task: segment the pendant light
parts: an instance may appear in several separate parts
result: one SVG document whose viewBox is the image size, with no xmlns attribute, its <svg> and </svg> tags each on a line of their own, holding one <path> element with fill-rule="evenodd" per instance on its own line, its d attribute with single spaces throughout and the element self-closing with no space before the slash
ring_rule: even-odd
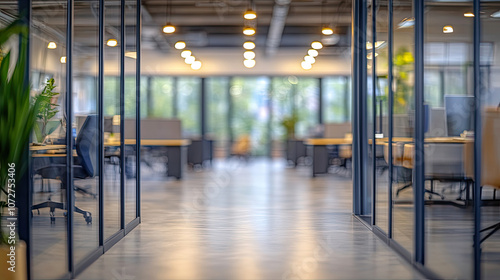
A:
<svg viewBox="0 0 500 280">
<path fill-rule="evenodd" d="M 166 25 L 163 26 L 163 32 L 167 34 L 171 34 L 175 32 L 176 31 L 176 27 L 170 22 L 171 16 L 171 9 L 172 11 L 171 1 L 168 1 L 166 7 L 166 17 L 167 21 Z"/>
</svg>

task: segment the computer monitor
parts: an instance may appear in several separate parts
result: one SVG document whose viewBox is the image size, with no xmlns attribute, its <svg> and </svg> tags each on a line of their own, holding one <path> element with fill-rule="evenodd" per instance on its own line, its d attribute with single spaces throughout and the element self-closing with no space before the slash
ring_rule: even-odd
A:
<svg viewBox="0 0 500 280">
<path fill-rule="evenodd" d="M 474 104 L 474 96 L 445 96 L 445 103 L 447 126 L 448 136 L 458 136 L 466 130 L 470 131 L 474 130 L 473 122 Z"/>
</svg>

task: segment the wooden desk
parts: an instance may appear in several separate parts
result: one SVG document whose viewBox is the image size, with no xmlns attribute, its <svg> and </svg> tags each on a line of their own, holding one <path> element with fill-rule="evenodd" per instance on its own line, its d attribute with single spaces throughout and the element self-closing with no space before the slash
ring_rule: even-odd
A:
<svg viewBox="0 0 500 280">
<path fill-rule="evenodd" d="M 318 174 L 322 174 L 327 173 L 329 164 L 328 163 L 328 155 L 327 146 L 352 145 L 352 138 L 310 138 L 303 142 L 313 151 L 310 152 L 312 159 L 312 177 L 314 177 Z"/>
<path fill-rule="evenodd" d="M 29 151 L 34 151 L 49 150 L 53 150 L 66 149 L 66 145 L 46 145 L 42 146 L 34 145 L 30 145 L 29 149 L 31 150 Z"/>
<path fill-rule="evenodd" d="M 167 177 L 174 177 L 178 180 L 182 178 L 183 169 L 186 164 L 187 160 L 187 153 L 186 149 L 192 142 L 188 139 L 140 139 L 141 146 L 150 147 L 165 147 L 167 150 L 167 155 L 168 159 L 167 166 Z M 120 142 L 115 140 L 116 141 L 107 141 L 104 145 L 108 147 L 118 147 L 122 144 Z M 125 139 L 125 145 L 127 146 L 136 145 L 136 139 Z"/>
</svg>

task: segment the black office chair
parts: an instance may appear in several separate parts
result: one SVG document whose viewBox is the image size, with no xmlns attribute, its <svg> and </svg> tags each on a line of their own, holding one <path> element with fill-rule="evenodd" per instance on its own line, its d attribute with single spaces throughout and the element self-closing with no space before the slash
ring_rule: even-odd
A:
<svg viewBox="0 0 500 280">
<path fill-rule="evenodd" d="M 97 115 L 89 115 L 86 119 L 76 139 L 76 145 L 77 159 L 73 167 L 73 178 L 81 179 L 94 178 L 97 174 L 97 169 L 94 155 L 96 154 L 97 148 L 96 138 L 97 130 Z M 67 172 L 66 174 L 67 164 L 52 164 L 52 165 L 38 169 L 34 173 L 42 176 L 42 178 L 51 179 L 57 179 L 61 181 L 61 190 L 67 190 L 66 181 Z M 32 206 L 32 210 L 37 210 L 43 208 L 50 208 L 50 213 L 51 223 L 55 222 L 55 218 L 54 213 L 55 209 L 67 210 L 66 203 L 52 201 L 50 195 L 48 201 L 38 204 Z M 87 224 L 92 224 L 92 216 L 90 212 L 81 209 L 75 206 L 73 211 L 82 214 Z M 78 187 L 73 187 L 77 190 L 89 193 L 88 191 Z M 69 148 L 67 152 L 72 152 Z"/>
</svg>

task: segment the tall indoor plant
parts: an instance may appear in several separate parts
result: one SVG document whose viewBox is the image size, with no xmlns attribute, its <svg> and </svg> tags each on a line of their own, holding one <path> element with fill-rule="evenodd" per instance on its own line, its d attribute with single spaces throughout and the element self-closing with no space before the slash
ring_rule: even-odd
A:
<svg viewBox="0 0 500 280">
<path fill-rule="evenodd" d="M 29 137 L 33 127 L 40 102 L 38 100 L 32 103 L 30 96 L 30 89 L 26 80 L 28 70 L 26 66 L 27 57 L 28 29 L 25 24 L 18 20 L 0 30 L 0 48 L 6 44 L 13 36 L 19 36 L 19 52 L 16 62 L 11 64 L 12 52 L 7 52 L 0 63 L 0 186 L 1 190 L 0 195 L 0 228 L 0 269 L 2 273 L 2 279 L 26 279 L 26 249 L 23 241 L 16 242 L 15 250 L 16 258 L 16 273 L 7 271 L 9 266 L 8 257 L 12 244 L 7 244 L 10 233 L 3 231 L 9 228 L 5 226 L 1 214 L 4 213 L 9 190 L 8 185 L 8 179 L 14 179 L 17 183 L 27 170 L 28 163 L 22 158 L 26 156 L 29 141 Z M 8 168 L 14 164 L 15 175 L 11 177 Z M 18 190 L 26 186 L 15 184 Z M 15 191 L 17 189 L 10 187 Z"/>
</svg>

